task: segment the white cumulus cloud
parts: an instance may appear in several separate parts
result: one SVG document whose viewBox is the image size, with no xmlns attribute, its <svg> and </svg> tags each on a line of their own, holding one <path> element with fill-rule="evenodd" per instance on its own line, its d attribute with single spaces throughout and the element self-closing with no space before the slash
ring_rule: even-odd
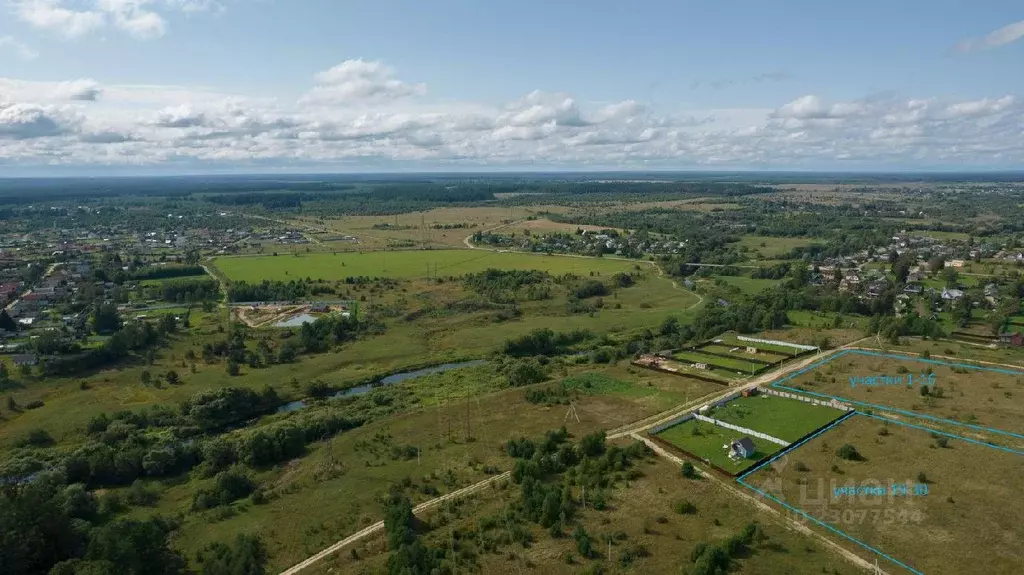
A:
<svg viewBox="0 0 1024 575">
<path fill-rule="evenodd" d="M 593 102 L 581 95 L 533 91 L 500 105 L 430 100 L 425 86 L 407 81 L 385 63 L 351 59 L 312 77 L 307 85 L 293 88 L 304 96 L 288 101 L 178 86 L 102 85 L 86 79 L 61 82 L 38 82 L 0 78 L 0 156 L 9 164 L 59 166 L 106 165 L 156 166 L 169 163 L 199 167 L 291 166 L 363 169 L 406 166 L 665 168 L 905 168 L 939 166 L 1000 166 L 1014 169 L 1024 164 L 1024 103 L 1012 94 L 973 99 L 876 95 L 858 99 L 831 101 L 812 93 L 766 109 L 654 109 L 639 101 Z"/>
<path fill-rule="evenodd" d="M 378 61 L 368 61 L 361 59 L 350 59 L 316 75 L 317 85 L 303 97 L 303 101 L 311 103 L 344 104 L 378 103 L 426 93 L 426 86 L 422 84 L 411 84 L 396 78 L 396 70 Z"/>
</svg>

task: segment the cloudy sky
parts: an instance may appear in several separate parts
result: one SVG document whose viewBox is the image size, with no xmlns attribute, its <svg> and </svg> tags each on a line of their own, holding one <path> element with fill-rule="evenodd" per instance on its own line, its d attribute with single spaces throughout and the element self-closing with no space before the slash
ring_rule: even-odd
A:
<svg viewBox="0 0 1024 575">
<path fill-rule="evenodd" d="M 774 169 L 819 170 L 1024 169 L 1024 5 L 1018 0 L 863 0 L 859 2 L 728 0 L 516 0 L 0 0 L 0 175 L 276 171 L 376 171 L 550 169 Z"/>
</svg>

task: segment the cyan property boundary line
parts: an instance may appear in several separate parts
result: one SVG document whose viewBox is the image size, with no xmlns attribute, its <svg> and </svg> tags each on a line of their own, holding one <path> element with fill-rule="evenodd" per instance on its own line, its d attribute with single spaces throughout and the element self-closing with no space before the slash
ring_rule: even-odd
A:
<svg viewBox="0 0 1024 575">
<path fill-rule="evenodd" d="M 1023 439 L 1024 435 L 1008 431 L 938 417 L 879 404 L 875 404 L 858 401 L 843 397 L 786 386 L 784 383 L 847 354 L 854 354 L 925 363 L 1012 375 L 1019 375 L 1024 376 L 1024 371 L 988 367 L 907 356 L 860 350 L 844 350 L 837 353 L 772 383 L 769 387 L 787 390 L 791 392 L 836 400 L 862 407 L 881 410 L 952 425 Z M 1016 450 L 1008 450 L 1017 453 L 1023 453 Z"/>
<path fill-rule="evenodd" d="M 797 514 L 825 528 L 895 564 L 908 570 L 916 575 L 924 575 L 924 573 L 864 542 L 812 516 L 800 509 L 788 504 L 773 496 L 745 482 L 744 479 L 767 465 L 793 451 L 809 441 L 855 415 L 862 415 L 875 419 L 949 437 L 955 439 L 1024 456 L 1022 452 L 953 434 L 935 430 L 930 428 L 872 414 L 850 411 L 844 416 L 805 439 L 779 452 L 769 459 L 747 471 L 737 478 L 737 482 L 764 497 Z"/>
</svg>

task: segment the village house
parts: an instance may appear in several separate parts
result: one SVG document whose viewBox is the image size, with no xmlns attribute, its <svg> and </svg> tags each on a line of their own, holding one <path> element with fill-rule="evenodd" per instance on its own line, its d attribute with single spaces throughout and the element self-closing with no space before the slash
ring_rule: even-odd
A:
<svg viewBox="0 0 1024 575">
<path fill-rule="evenodd" d="M 730 457 L 741 458 L 750 458 L 755 454 L 756 450 L 754 443 L 749 437 L 745 437 L 732 441 L 729 445 L 729 452 Z"/>
<path fill-rule="evenodd" d="M 1024 346 L 1024 336 L 1019 332 L 1003 332 L 998 335 L 1000 343 L 1016 347 L 1020 347 Z"/>
<path fill-rule="evenodd" d="M 941 296 L 942 300 L 952 301 L 960 299 L 964 296 L 964 292 L 961 290 L 953 288 L 955 289 L 943 289 Z"/>
</svg>

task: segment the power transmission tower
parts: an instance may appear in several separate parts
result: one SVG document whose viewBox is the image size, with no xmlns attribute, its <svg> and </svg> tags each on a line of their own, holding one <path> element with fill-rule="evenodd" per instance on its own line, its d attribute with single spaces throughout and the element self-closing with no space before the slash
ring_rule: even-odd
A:
<svg viewBox="0 0 1024 575">
<path fill-rule="evenodd" d="M 573 402 L 570 402 L 570 406 L 563 420 L 566 421 L 573 417 L 578 424 L 580 421 L 577 411 Z"/>
</svg>

